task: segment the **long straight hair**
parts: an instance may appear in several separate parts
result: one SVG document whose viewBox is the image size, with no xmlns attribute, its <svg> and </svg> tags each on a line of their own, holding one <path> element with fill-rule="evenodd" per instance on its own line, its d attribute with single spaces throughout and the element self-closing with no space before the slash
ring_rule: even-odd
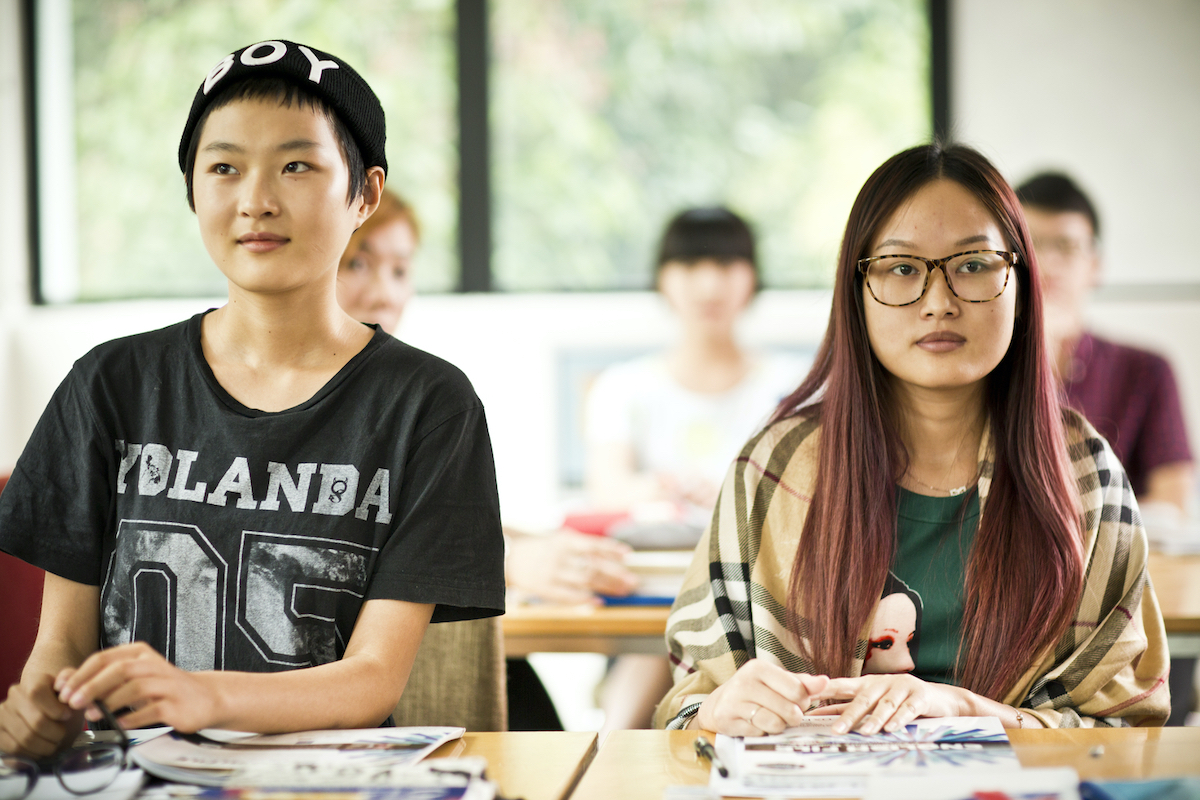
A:
<svg viewBox="0 0 1200 800">
<path fill-rule="evenodd" d="M 804 645 L 817 673 L 848 675 L 858 638 L 878 600 L 896 550 L 896 481 L 909 462 L 888 374 L 872 352 L 865 323 L 863 281 L 856 267 L 893 213 L 920 188 L 937 179 L 953 180 L 968 190 L 992 213 L 1016 258 L 1018 302 L 1012 341 L 1005 356 L 987 379 L 986 401 L 994 463 L 990 489 L 966 568 L 963 620 L 955 682 L 977 694 L 1000 700 L 1045 648 L 1061 636 L 1072 619 L 1082 587 L 1082 533 L 1078 494 L 1067 453 L 1061 408 L 1043 343 L 1043 305 L 1029 231 L 1013 191 L 991 163 L 971 147 L 935 143 L 901 152 L 880 166 L 865 183 L 852 207 L 841 248 L 829 325 L 809 376 L 777 409 L 771 422 L 801 414 L 821 419 L 818 471 L 811 505 L 791 573 L 787 624 Z"/>
</svg>

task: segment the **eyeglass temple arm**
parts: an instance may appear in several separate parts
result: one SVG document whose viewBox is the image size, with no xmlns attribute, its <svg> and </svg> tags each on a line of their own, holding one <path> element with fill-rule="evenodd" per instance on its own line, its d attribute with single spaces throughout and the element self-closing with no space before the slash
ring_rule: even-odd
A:
<svg viewBox="0 0 1200 800">
<path fill-rule="evenodd" d="M 102 700 L 97 700 L 93 702 L 101 712 L 105 720 L 112 730 L 117 732 L 122 748 L 127 750 L 130 746 L 130 741 L 122 724 L 117 719 Z"/>
</svg>

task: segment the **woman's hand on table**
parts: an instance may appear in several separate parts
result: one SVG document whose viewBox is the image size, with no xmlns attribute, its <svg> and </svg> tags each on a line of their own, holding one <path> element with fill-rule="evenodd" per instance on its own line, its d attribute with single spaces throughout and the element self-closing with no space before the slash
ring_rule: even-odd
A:
<svg viewBox="0 0 1200 800">
<path fill-rule="evenodd" d="M 48 757 L 74 739 L 74 735 L 82 729 L 83 715 L 60 702 L 54 689 L 52 675 L 44 674 L 30 677 L 9 688 L 6 700 L 0 704 L 0 752 L 39 758 Z"/>
<path fill-rule="evenodd" d="M 755 659 L 747 662 L 731 678 L 708 695 L 697 713 L 697 723 L 700 728 L 735 736 L 751 736 L 778 733 L 788 727 L 800 724 L 809 708 L 830 682 L 829 677 L 793 673 L 776 664 Z"/>
<path fill-rule="evenodd" d="M 72 709 L 85 711 L 86 718 L 95 721 L 103 718 L 94 702 L 101 699 L 112 709 L 133 708 L 120 718 L 127 728 L 139 728 L 157 724 L 169 725 L 183 732 L 193 732 L 212 725 L 219 699 L 209 683 L 204 680 L 201 673 L 191 673 L 176 667 L 145 643 L 136 642 L 110 648 L 94 653 L 77 669 L 68 668 L 59 673 L 53 686 L 61 701 Z"/>
<path fill-rule="evenodd" d="M 808 712 L 812 716 L 839 715 L 833 727 L 833 733 L 843 733 L 853 730 L 866 734 L 894 731 L 919 717 L 940 717 L 969 715 L 972 711 L 971 699 L 984 700 L 960 687 L 924 681 L 910 674 L 905 673 L 832 679 L 813 699 L 817 701 L 837 701 Z"/>
<path fill-rule="evenodd" d="M 549 602 L 572 604 L 597 602 L 596 594 L 625 596 L 637 587 L 637 579 L 624 564 L 624 558 L 630 551 L 627 545 L 612 539 L 564 530 L 546 536 L 517 534 L 510 537 L 505 562 L 505 572 L 508 585 Z"/>
</svg>

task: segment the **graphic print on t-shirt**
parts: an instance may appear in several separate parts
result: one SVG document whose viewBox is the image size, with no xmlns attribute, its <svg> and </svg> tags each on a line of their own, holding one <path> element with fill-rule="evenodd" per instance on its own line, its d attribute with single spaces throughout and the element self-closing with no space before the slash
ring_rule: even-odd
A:
<svg viewBox="0 0 1200 800">
<path fill-rule="evenodd" d="M 373 480 L 360 482 L 360 468 L 350 464 L 264 462 L 244 456 L 200 452 L 161 444 L 114 441 L 119 460 L 116 489 L 119 510 L 175 519 L 120 518 L 102 589 L 104 642 L 109 645 L 135 641 L 148 642 L 174 663 L 187 670 L 237 669 L 252 663 L 266 669 L 286 669 L 327 663 L 342 657 L 367 589 L 375 548 L 368 530 L 340 539 L 268 530 L 273 527 L 289 530 L 279 515 L 295 520 L 295 514 L 343 518 L 347 524 L 385 525 L 391 522 L 388 468 L 368 470 Z M 244 654 L 237 665 L 227 663 L 231 652 Z"/>
<path fill-rule="evenodd" d="M 863 674 L 890 674 L 911 672 L 915 669 L 923 604 L 920 595 L 890 571 L 872 622 L 866 657 L 862 670 Z"/>
<path fill-rule="evenodd" d="M 121 520 L 102 595 L 104 639 L 111 644 L 145 640 L 160 648 L 169 660 L 186 670 L 224 669 L 225 637 L 238 636 L 249 642 L 263 661 L 277 668 L 303 667 L 337 660 L 343 652 L 355 622 L 357 606 L 340 602 L 342 595 L 362 600 L 365 594 L 370 560 L 375 548 L 330 539 L 243 531 L 236 563 L 229 565 L 203 531 L 195 525 L 141 520 Z"/>
</svg>

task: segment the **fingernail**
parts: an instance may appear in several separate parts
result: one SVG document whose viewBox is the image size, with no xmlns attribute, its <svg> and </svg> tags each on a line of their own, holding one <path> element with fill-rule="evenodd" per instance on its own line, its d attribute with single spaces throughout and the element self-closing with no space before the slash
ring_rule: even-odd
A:
<svg viewBox="0 0 1200 800">
<path fill-rule="evenodd" d="M 77 710 L 84 708 L 87 704 L 81 691 L 77 691 L 70 696 L 67 704 Z"/>
<path fill-rule="evenodd" d="M 839 721 L 832 726 L 832 732 L 836 734 L 841 734 L 847 731 L 849 726 L 843 721 Z"/>
</svg>

